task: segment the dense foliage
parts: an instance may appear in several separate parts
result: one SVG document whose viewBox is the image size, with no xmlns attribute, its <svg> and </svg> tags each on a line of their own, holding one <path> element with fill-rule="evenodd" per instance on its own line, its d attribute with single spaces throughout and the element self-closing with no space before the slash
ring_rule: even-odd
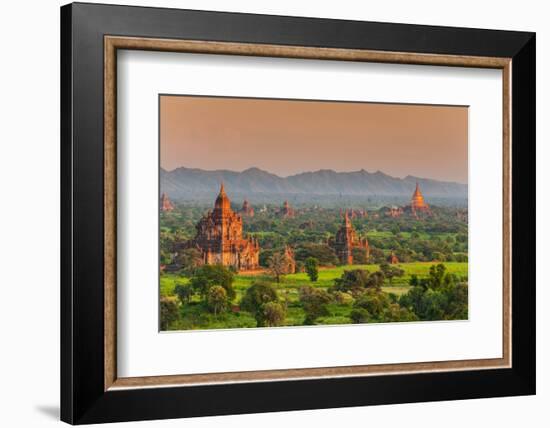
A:
<svg viewBox="0 0 550 428">
<path fill-rule="evenodd" d="M 261 272 L 245 275 L 220 265 L 204 265 L 200 252 L 196 248 L 179 250 L 176 244 L 195 237 L 195 225 L 207 208 L 202 206 L 177 207 L 174 212 L 161 214 L 160 250 L 161 274 L 161 289 L 160 314 L 162 330 L 251 327 L 270 327 L 292 325 L 426 321 L 468 319 L 468 240 L 465 210 L 433 207 L 434 216 L 428 219 L 417 219 L 407 216 L 397 218 L 385 217 L 383 208 L 369 211 L 368 217 L 356 216 L 351 220 L 358 236 L 369 239 L 370 257 L 364 248 L 353 248 L 353 265 L 341 266 L 335 253 L 328 243 L 342 223 L 340 209 L 310 207 L 299 210 L 295 218 L 280 218 L 272 206 L 265 212 L 256 211 L 255 217 L 244 217 L 244 233 L 259 240 Z M 294 250 L 296 273 L 290 272 L 284 249 L 287 245 Z M 388 264 L 390 253 L 398 258 L 398 264 Z"/>
</svg>

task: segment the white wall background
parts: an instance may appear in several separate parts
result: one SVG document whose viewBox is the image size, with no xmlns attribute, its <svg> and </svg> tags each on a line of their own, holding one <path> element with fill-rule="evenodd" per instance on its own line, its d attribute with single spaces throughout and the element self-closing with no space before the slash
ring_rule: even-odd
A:
<svg viewBox="0 0 550 428">
<path fill-rule="evenodd" d="M 59 6 L 64 3 L 57 0 L 30 0 L 23 2 L 4 2 L 0 8 L 1 53 L 0 80 L 0 186 L 2 201 L 0 212 L 0 392 L 0 425 L 8 427 L 40 427 L 58 425 L 59 387 L 59 63 Z M 550 253 L 544 241 L 550 238 L 550 229 L 547 221 L 550 204 L 546 183 L 550 182 L 550 171 L 546 166 L 550 161 L 548 116 L 549 74 L 550 30 L 545 2 L 534 0 L 513 1 L 505 0 L 463 0 L 457 4 L 431 0 L 399 0 L 382 2 L 267 0 L 262 2 L 242 0 L 149 0 L 123 2 L 128 4 L 349 19 L 537 31 L 538 207 L 538 265 L 542 268 Z M 523 426 L 546 426 L 550 418 L 545 408 L 550 402 L 550 369 L 548 365 L 550 349 L 550 316 L 542 304 L 550 299 L 548 270 L 539 269 L 537 276 L 538 396 L 532 397 L 508 398 L 356 408 L 149 422 L 140 423 L 141 426 L 179 427 L 206 427 L 351 426 L 463 427 L 489 425 L 501 428 Z"/>
</svg>

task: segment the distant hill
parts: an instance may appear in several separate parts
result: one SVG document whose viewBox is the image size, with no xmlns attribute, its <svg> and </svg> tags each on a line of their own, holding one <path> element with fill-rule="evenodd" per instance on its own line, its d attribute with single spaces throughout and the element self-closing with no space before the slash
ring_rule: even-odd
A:
<svg viewBox="0 0 550 428">
<path fill-rule="evenodd" d="M 176 201 L 197 200 L 211 200 L 217 193 L 222 180 L 230 197 L 247 198 L 251 199 L 255 197 L 257 202 L 285 198 L 297 201 L 304 201 L 321 197 L 336 197 L 359 198 L 371 197 L 395 199 L 411 197 L 417 181 L 428 202 L 432 199 L 466 200 L 468 190 L 465 184 L 408 176 L 402 179 L 391 176 L 379 171 L 372 173 L 363 170 L 352 172 L 336 172 L 332 170 L 323 170 L 302 173 L 287 177 L 281 177 L 257 168 L 250 168 L 241 172 L 222 170 L 209 171 L 200 169 L 181 167 L 171 171 L 160 169 L 160 190 Z"/>
</svg>

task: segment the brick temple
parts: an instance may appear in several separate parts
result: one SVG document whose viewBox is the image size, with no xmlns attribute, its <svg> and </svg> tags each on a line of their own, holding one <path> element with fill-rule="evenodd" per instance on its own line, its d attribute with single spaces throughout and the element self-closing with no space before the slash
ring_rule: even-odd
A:
<svg viewBox="0 0 550 428">
<path fill-rule="evenodd" d="M 393 251 L 392 251 L 390 255 L 388 256 L 387 260 L 388 264 L 399 264 L 399 260 L 397 256 L 395 255 Z"/>
<path fill-rule="evenodd" d="M 246 198 L 243 202 L 242 209 L 241 207 L 241 212 L 243 216 L 252 217 L 254 216 L 255 212 L 254 213 L 254 208 L 250 205 L 247 199 Z"/>
<path fill-rule="evenodd" d="M 296 273 L 296 268 L 295 255 L 293 250 L 290 246 L 286 245 L 284 251 L 283 256 L 285 260 L 287 265 L 286 268 L 286 272 L 291 274 Z"/>
<path fill-rule="evenodd" d="M 243 222 L 242 217 L 231 209 L 231 202 L 226 194 L 222 182 L 213 210 L 204 215 L 196 226 L 197 233 L 194 239 L 186 244 L 186 248 L 196 248 L 200 250 L 205 264 L 221 264 L 225 266 L 231 266 L 238 270 L 251 270 L 259 268 L 259 255 L 260 249 L 257 239 L 243 237 Z"/>
<path fill-rule="evenodd" d="M 291 218 L 295 217 L 295 211 L 291 206 L 287 200 L 285 200 L 284 203 L 279 212 L 279 215 L 284 218 Z"/>
<path fill-rule="evenodd" d="M 358 238 L 357 234 L 351 222 L 348 212 L 347 210 L 344 215 L 344 219 L 334 238 L 329 240 L 329 244 L 334 250 L 337 256 L 342 264 L 353 264 L 353 249 L 356 248 L 365 249 L 367 258 L 369 257 L 370 251 L 368 242 L 366 238 Z"/>
<path fill-rule="evenodd" d="M 174 206 L 166 194 L 167 193 L 162 193 L 160 203 L 160 208 L 161 212 L 170 212 L 174 210 Z"/>
</svg>

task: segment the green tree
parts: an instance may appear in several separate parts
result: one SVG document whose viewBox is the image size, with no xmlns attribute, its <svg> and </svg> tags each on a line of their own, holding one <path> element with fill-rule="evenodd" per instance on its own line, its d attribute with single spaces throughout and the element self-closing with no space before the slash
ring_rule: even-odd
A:
<svg viewBox="0 0 550 428">
<path fill-rule="evenodd" d="M 411 311 L 406 308 L 402 307 L 399 304 L 393 303 L 385 310 L 384 317 L 384 322 L 402 322 L 415 321 L 419 318 Z"/>
<path fill-rule="evenodd" d="M 459 278 L 455 275 L 446 273 L 441 279 L 436 270 L 436 280 L 432 277 L 420 280 L 422 286 L 416 286 L 400 297 L 399 302 L 400 306 L 407 309 L 412 312 L 421 320 L 440 320 L 467 319 L 468 315 L 468 287 L 467 283 L 459 282 Z M 431 287 L 435 284 L 435 288 Z"/>
<path fill-rule="evenodd" d="M 175 300 L 165 297 L 160 298 L 160 322 L 161 330 L 163 331 L 167 330 L 172 323 L 178 319 L 179 313 L 177 304 Z"/>
<path fill-rule="evenodd" d="M 310 325 L 314 324 L 316 319 L 322 316 L 325 316 L 329 314 L 327 304 L 331 301 L 331 297 L 324 289 L 311 287 L 312 286 L 305 286 L 300 288 L 299 294 L 300 302 L 306 314 L 304 322 L 305 325 Z"/>
<path fill-rule="evenodd" d="M 272 248 L 268 248 L 264 249 L 265 248 L 261 247 L 259 257 L 259 262 L 260 266 L 267 267 L 269 267 L 269 261 L 272 256 L 276 251 Z"/>
<path fill-rule="evenodd" d="M 459 252 L 454 254 L 454 260 L 457 262 L 468 262 L 468 255 L 465 253 Z"/>
<path fill-rule="evenodd" d="M 200 294 L 205 299 L 208 293 L 209 288 L 215 285 L 222 286 L 225 290 L 229 300 L 233 300 L 235 297 L 235 292 L 233 288 L 234 272 L 228 268 L 222 265 L 203 265 L 195 270 L 194 274 L 190 279 L 190 284 L 194 291 Z"/>
<path fill-rule="evenodd" d="M 338 259 L 333 249 L 325 244 L 305 243 L 297 247 L 295 253 L 295 257 L 296 261 L 306 262 L 305 261 L 307 258 L 312 257 L 316 258 L 321 266 L 332 266 L 338 264 Z"/>
<path fill-rule="evenodd" d="M 368 289 L 357 299 L 354 305 L 355 309 L 361 308 L 367 310 L 371 316 L 371 320 L 378 321 L 384 321 L 384 314 L 386 310 L 390 304 L 390 300 L 387 294 L 375 289 Z"/>
<path fill-rule="evenodd" d="M 305 270 L 311 282 L 316 282 L 318 279 L 318 265 L 319 263 L 317 259 L 313 257 L 310 257 L 306 259 L 305 264 Z"/>
<path fill-rule="evenodd" d="M 364 308 L 359 307 L 354 309 L 353 309 L 350 314 L 350 318 L 354 324 L 358 324 L 365 323 L 369 322 L 371 316 L 368 310 Z"/>
<path fill-rule="evenodd" d="M 375 263 L 381 263 L 385 262 L 386 258 L 384 251 L 380 248 L 372 247 L 370 250 L 370 260 Z M 368 240 L 371 242 L 374 240 L 370 239 Z"/>
<path fill-rule="evenodd" d="M 368 263 L 367 251 L 365 248 L 353 247 L 352 250 L 353 264 L 363 265 L 364 264 Z"/>
<path fill-rule="evenodd" d="M 240 307 L 244 310 L 250 312 L 254 315 L 257 322 L 257 326 L 260 327 L 265 326 L 267 321 L 265 317 L 267 315 L 264 311 L 264 305 L 271 302 L 278 302 L 278 298 L 276 290 L 271 284 L 264 282 L 256 282 L 246 290 L 245 294 L 241 300 Z"/>
<path fill-rule="evenodd" d="M 424 312 L 425 314 L 424 305 L 424 296 L 426 289 L 422 286 L 414 286 L 405 294 L 400 297 L 399 302 L 400 306 L 404 307 L 410 310 L 416 314 L 420 319 L 424 319 Z"/>
<path fill-rule="evenodd" d="M 333 288 L 335 291 L 352 292 L 356 293 L 367 287 L 368 281 L 370 276 L 368 271 L 363 269 L 354 269 L 352 270 L 345 270 L 340 278 L 335 279 Z"/>
<path fill-rule="evenodd" d="M 380 269 L 383 273 L 386 278 L 388 278 L 390 285 L 393 285 L 393 278 L 396 277 L 401 277 L 404 275 L 405 271 L 402 269 L 398 267 L 389 265 L 388 263 L 385 263 L 380 265 Z"/>
<path fill-rule="evenodd" d="M 201 252 L 195 248 L 189 248 L 178 252 L 175 258 L 175 263 L 180 266 L 180 272 L 185 275 L 192 275 L 197 268 L 203 265 L 203 261 Z"/>
<path fill-rule="evenodd" d="M 286 313 L 285 309 L 283 305 L 275 301 L 271 301 L 264 304 L 262 308 L 263 313 L 264 325 L 268 327 L 279 326 L 283 324 L 285 319 Z"/>
<path fill-rule="evenodd" d="M 397 303 L 396 296 L 389 295 L 376 289 L 368 289 L 356 300 L 352 311 L 350 317 L 353 323 L 380 322 L 404 322 L 417 320 L 418 318 L 413 312 Z"/>
<path fill-rule="evenodd" d="M 446 296 L 441 291 L 437 291 L 432 289 L 428 289 L 424 294 L 422 304 L 423 302 L 421 317 L 425 320 L 441 320 L 445 319 L 445 310 L 447 302 Z"/>
<path fill-rule="evenodd" d="M 284 255 L 280 253 L 273 253 L 268 262 L 268 266 L 271 273 L 275 278 L 277 283 L 281 282 L 280 281 L 280 277 L 288 272 L 288 262 Z"/>
<path fill-rule="evenodd" d="M 439 264 L 431 266 L 429 271 L 428 286 L 434 289 L 440 288 L 442 286 L 444 277 L 446 272 L 446 268 L 444 264 L 440 263 Z"/>
<path fill-rule="evenodd" d="M 468 283 L 456 283 L 445 288 L 445 292 L 447 296 L 448 305 L 446 312 L 446 319 L 468 319 Z"/>
<path fill-rule="evenodd" d="M 355 301 L 354 297 L 350 293 L 346 292 L 338 291 L 331 290 L 332 295 L 335 302 L 341 305 L 345 305 L 348 306 L 352 305 Z"/>
<path fill-rule="evenodd" d="M 459 233 L 455 236 L 455 240 L 460 243 L 467 243 L 468 241 L 468 235 L 463 233 Z"/>
<path fill-rule="evenodd" d="M 182 304 L 189 303 L 194 293 L 192 286 L 189 284 L 179 284 L 175 287 L 174 291 L 176 295 L 179 299 Z"/>
<path fill-rule="evenodd" d="M 228 298 L 227 293 L 225 288 L 219 285 L 213 285 L 208 289 L 207 298 L 207 304 L 210 310 L 216 315 L 226 310 L 228 306 Z"/>
<path fill-rule="evenodd" d="M 385 277 L 384 273 L 380 271 L 376 271 L 369 275 L 365 287 L 373 289 L 380 290 L 384 282 Z"/>
</svg>

